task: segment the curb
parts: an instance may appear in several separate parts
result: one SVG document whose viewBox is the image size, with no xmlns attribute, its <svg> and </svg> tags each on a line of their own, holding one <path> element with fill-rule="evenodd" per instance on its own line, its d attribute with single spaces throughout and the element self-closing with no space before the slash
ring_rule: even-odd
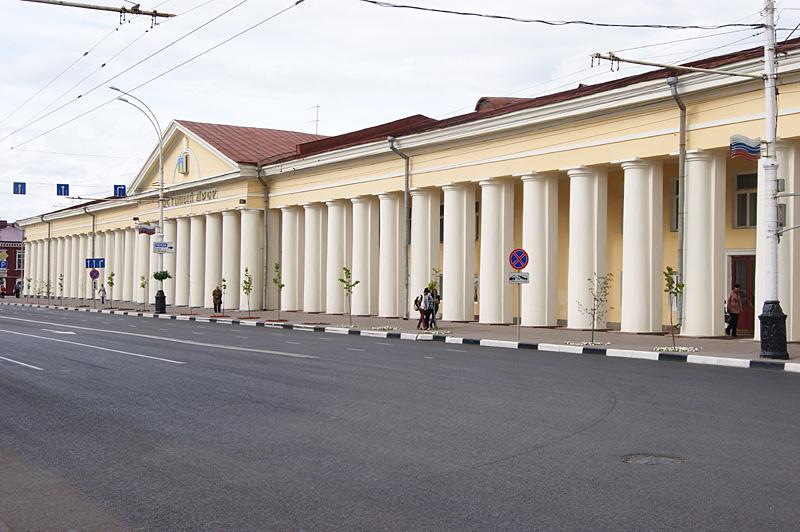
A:
<svg viewBox="0 0 800 532">
<path fill-rule="evenodd" d="M 353 335 L 374 338 L 395 339 L 411 341 L 433 341 L 451 344 L 474 345 L 485 347 L 532 350 L 584 355 L 604 356 L 611 358 L 623 358 L 740 368 L 755 369 L 800 373 L 800 362 L 788 362 L 754 359 L 742 359 L 719 356 L 621 349 L 590 346 L 579 346 L 563 344 L 520 342 L 504 340 L 468 338 L 433 334 L 351 329 L 343 327 L 319 326 L 278 322 L 212 318 L 203 316 L 154 314 L 155 313 L 122 310 L 85 308 L 38 304 L 0 302 L 0 305 L 98 313 L 193 322 L 248 326 L 287 330 L 344 335 Z"/>
</svg>

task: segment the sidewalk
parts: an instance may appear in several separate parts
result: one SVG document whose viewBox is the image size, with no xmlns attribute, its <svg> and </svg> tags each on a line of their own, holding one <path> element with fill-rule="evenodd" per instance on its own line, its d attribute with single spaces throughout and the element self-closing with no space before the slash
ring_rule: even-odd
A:
<svg viewBox="0 0 800 532">
<path fill-rule="evenodd" d="M 537 346 L 543 350 L 603 354 L 607 351 L 638 351 L 658 355 L 656 348 L 673 345 L 670 335 L 647 335 L 623 333 L 617 331 L 599 332 L 595 334 L 595 340 L 599 345 L 583 347 L 577 344 L 590 341 L 590 332 L 556 328 L 521 327 L 520 342 L 530 347 Z M 439 320 L 439 331 L 434 331 L 435 339 L 455 343 L 481 343 L 485 345 L 493 345 L 492 341 L 499 341 L 502 347 L 517 347 L 517 327 L 513 325 L 490 325 L 475 323 L 453 323 Z M 699 348 L 698 352 L 681 354 L 725 359 L 766 361 L 759 358 L 759 343 L 750 338 L 689 338 L 677 336 L 676 341 L 678 346 Z M 416 319 L 406 320 L 395 318 L 361 317 L 355 316 L 353 320 L 353 328 L 365 331 L 383 331 L 407 338 L 425 332 L 416 330 Z M 348 316 L 319 313 L 287 312 L 282 310 L 280 317 L 284 324 L 313 326 L 320 330 L 328 328 L 341 330 L 348 327 Z M 249 321 L 262 325 L 266 322 L 276 322 L 278 315 L 277 311 L 252 311 L 250 320 L 246 311 L 226 310 L 224 319 Z M 112 309 L 112 304 L 64 298 L 63 303 L 54 297 L 49 304 L 54 305 L 87 309 Z M 210 318 L 213 314 L 210 309 L 202 309 L 182 307 L 168 307 L 167 314 L 176 316 L 200 318 Z M 153 313 L 152 305 L 133 304 L 128 302 L 117 302 L 113 304 L 113 310 L 137 313 Z M 800 344 L 795 343 L 788 346 L 791 362 L 800 362 Z M 20 298 L 6 297 L 1 303 L 15 303 L 36 304 L 36 298 Z M 39 303 L 44 306 L 49 303 L 43 298 Z M 431 339 L 429 334 L 418 339 Z"/>
</svg>

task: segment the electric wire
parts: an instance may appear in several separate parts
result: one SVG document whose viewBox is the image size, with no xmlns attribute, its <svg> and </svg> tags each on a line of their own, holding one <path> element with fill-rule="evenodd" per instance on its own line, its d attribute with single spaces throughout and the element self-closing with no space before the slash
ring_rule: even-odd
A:
<svg viewBox="0 0 800 532">
<path fill-rule="evenodd" d="M 638 28 L 679 30 L 690 29 L 701 29 L 710 30 L 736 27 L 747 28 L 762 28 L 764 24 L 749 24 L 733 23 L 713 25 L 683 25 L 649 24 L 606 23 L 581 20 L 554 20 L 534 19 L 483 13 L 460 11 L 395 3 L 377 0 L 357 0 L 361 2 L 385 8 L 395 8 L 461 16 L 485 18 L 517 22 L 541 24 L 551 26 L 586 25 L 586 26 L 616 28 Z"/>
<path fill-rule="evenodd" d="M 162 72 L 128 90 L 128 92 L 132 92 L 141 88 L 201 57 L 273 19 L 289 11 L 304 2 L 306 0 L 295 0 L 292 4 L 276 12 L 229 37 Z M 102 103 L 33 137 L 27 139 L 0 153 L 1 156 L 21 146 L 25 145 L 81 118 L 117 100 L 116 96 Z M 249 0 L 244 0 L 236 6 L 240 5 Z M 8 135 L 0 140 L 4 140 Z"/>
<path fill-rule="evenodd" d="M 31 126 L 45 118 L 61 110 L 98 89 L 106 85 L 110 82 L 130 71 L 164 51 L 185 39 L 193 34 L 231 12 L 250 0 L 241 0 L 236 4 L 227 9 L 164 46 L 111 77 L 96 85 L 87 91 L 42 115 L 13 130 L 1 138 L 0 143 L 13 135 Z"/>
<path fill-rule="evenodd" d="M 143 160 L 143 157 L 138 157 L 122 156 L 99 154 L 65 152 L 43 150 L 25 149 L 17 149 L 13 151 L 19 152 L 32 153 L 76 157 L 97 158 L 122 159 L 139 160 Z"/>
</svg>

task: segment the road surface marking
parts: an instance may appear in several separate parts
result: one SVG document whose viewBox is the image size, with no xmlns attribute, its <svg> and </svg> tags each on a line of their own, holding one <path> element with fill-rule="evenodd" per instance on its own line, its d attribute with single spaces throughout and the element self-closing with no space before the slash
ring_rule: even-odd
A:
<svg viewBox="0 0 800 532">
<path fill-rule="evenodd" d="M 186 364 L 186 362 L 177 361 L 169 359 L 135 353 L 98 346 L 53 338 L 7 330 L 0 329 L 0 332 L 41 339 L 50 341 L 70 344 L 99 350 L 112 352 L 136 357 L 149 359 L 181 365 Z"/>
<path fill-rule="evenodd" d="M 47 329 L 43 328 L 42 331 L 45 331 L 57 334 L 72 335 L 76 334 L 75 333 L 71 331 L 60 331 L 51 329 Z"/>
<path fill-rule="evenodd" d="M 19 361 L 4 357 L 0 356 L 0 359 L 13 363 L 39 371 L 43 371 L 43 369 L 39 367 L 24 363 Z"/>
<path fill-rule="evenodd" d="M 395 344 L 383 342 L 376 342 L 377 345 L 392 346 Z"/>
<path fill-rule="evenodd" d="M 434 357 L 429 356 L 427 356 L 423 358 L 427 359 L 431 359 Z"/>
<path fill-rule="evenodd" d="M 463 353 L 468 351 L 465 350 L 457 349 L 446 349 L 446 351 L 453 352 L 459 352 Z"/>
<path fill-rule="evenodd" d="M 290 341 L 286 341 L 285 343 L 289 344 L 293 344 L 298 345 L 300 344 L 300 342 Z"/>
<path fill-rule="evenodd" d="M 80 330 L 85 330 L 104 333 L 109 333 L 115 335 L 124 335 L 158 340 L 164 342 L 169 342 L 208 347 L 225 350 L 249 352 L 304 359 L 318 359 L 319 357 L 312 355 L 243 347 L 206 343 L 189 340 L 139 333 L 127 332 L 72 325 L 51 323 L 38 320 L 33 320 L 21 318 L 16 318 L 8 316 L 0 316 L 1 319 L 57 326 Z M 59 340 L 43 337 L 48 340 L 66 342 L 63 340 Z"/>
<path fill-rule="evenodd" d="M 349 347 L 345 349 L 349 351 L 353 351 L 364 352 L 365 350 L 366 349 L 353 348 L 349 348 Z"/>
</svg>

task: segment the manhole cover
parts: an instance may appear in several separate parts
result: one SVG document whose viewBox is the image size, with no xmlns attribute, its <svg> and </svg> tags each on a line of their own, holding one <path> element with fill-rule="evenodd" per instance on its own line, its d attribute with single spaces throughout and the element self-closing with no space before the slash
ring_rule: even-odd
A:
<svg viewBox="0 0 800 532">
<path fill-rule="evenodd" d="M 637 465 L 673 465 L 685 463 L 686 459 L 678 456 L 658 454 L 631 454 L 622 457 L 622 461 L 625 463 Z"/>
</svg>

